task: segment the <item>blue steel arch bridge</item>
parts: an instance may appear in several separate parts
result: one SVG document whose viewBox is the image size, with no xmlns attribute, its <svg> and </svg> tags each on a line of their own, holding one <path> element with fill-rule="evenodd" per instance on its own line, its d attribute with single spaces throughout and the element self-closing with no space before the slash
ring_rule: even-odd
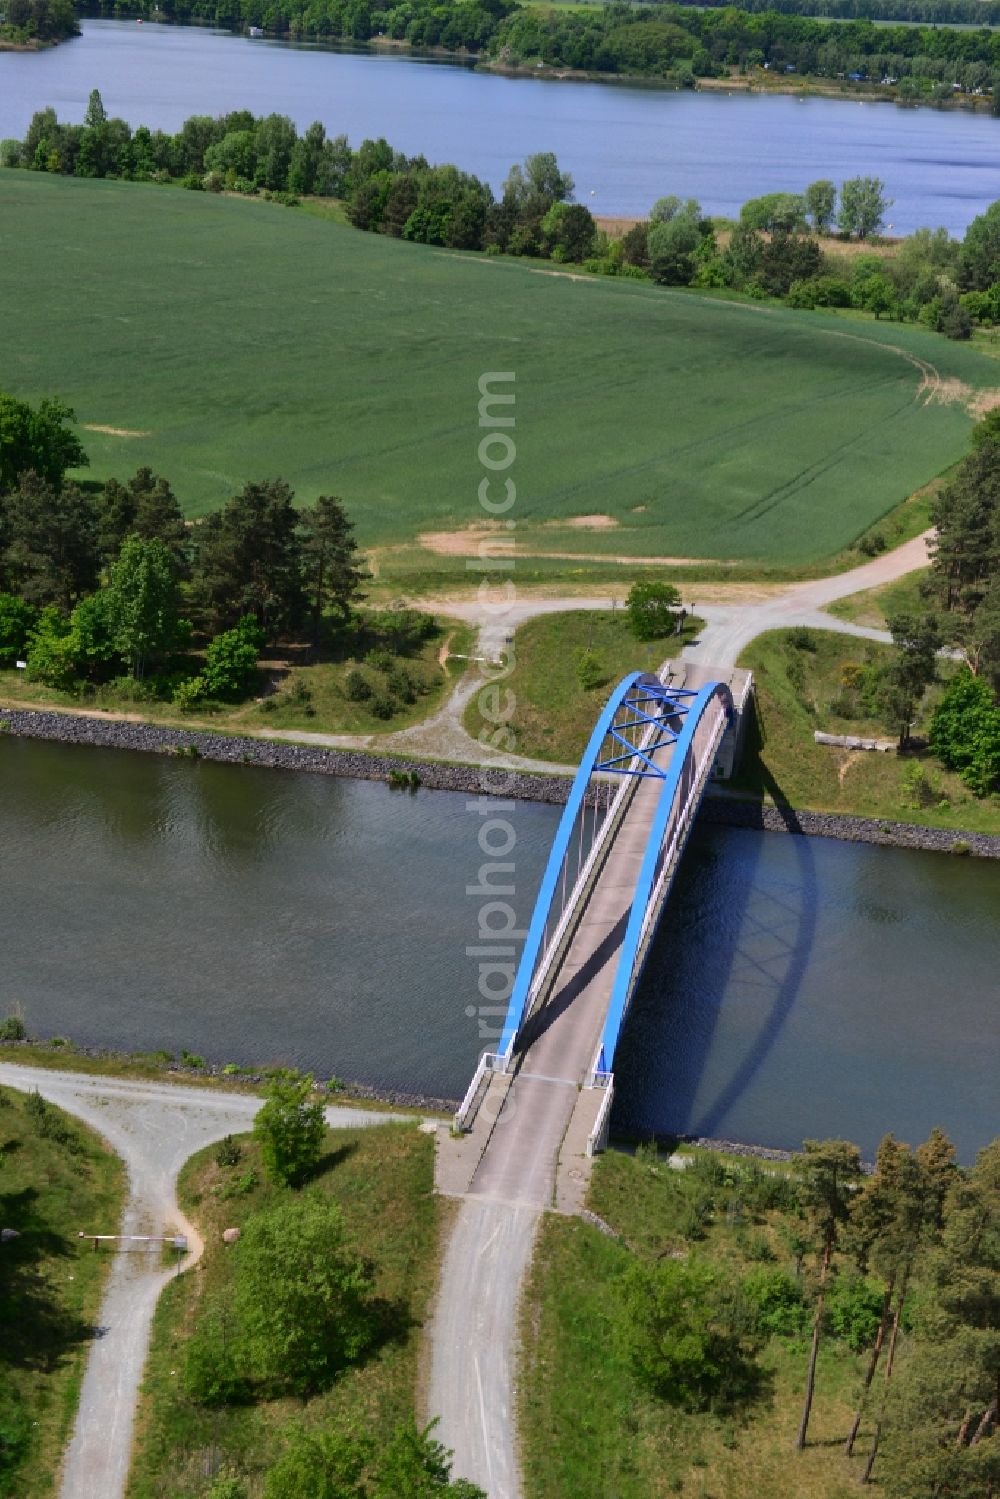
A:
<svg viewBox="0 0 1000 1499">
<path fill-rule="evenodd" d="M 726 733 L 736 716 L 732 693 L 723 680 L 676 686 L 653 674 L 636 672 L 619 682 L 595 725 L 557 828 L 526 937 L 497 1051 L 484 1056 L 456 1116 L 457 1127 L 477 1137 L 468 1193 L 533 1206 L 549 1206 L 555 1198 L 557 1157 L 591 1155 L 605 1145 L 613 1095 L 615 1052 L 650 946 L 663 916 L 673 878 Z"/>
</svg>

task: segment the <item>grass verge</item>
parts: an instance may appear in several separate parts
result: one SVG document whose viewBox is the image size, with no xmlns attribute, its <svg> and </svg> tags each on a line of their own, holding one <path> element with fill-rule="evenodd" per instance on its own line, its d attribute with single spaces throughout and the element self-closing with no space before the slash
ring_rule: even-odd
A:
<svg viewBox="0 0 1000 1499">
<path fill-rule="evenodd" d="M 859 1361 L 845 1344 L 828 1337 L 821 1351 L 810 1443 L 802 1455 L 793 1451 L 809 1348 L 805 1333 L 770 1338 L 759 1357 L 760 1378 L 755 1397 L 730 1410 L 685 1411 L 655 1397 L 639 1380 L 615 1339 L 616 1281 L 634 1260 L 686 1256 L 696 1243 L 700 1256 L 740 1274 L 760 1263 L 795 1274 L 795 1262 L 784 1235 L 797 1221 L 785 1212 L 756 1212 L 742 1202 L 738 1167 L 711 1192 L 702 1173 L 707 1154 L 688 1172 L 675 1172 L 645 1149 L 633 1157 L 611 1150 L 596 1162 L 588 1204 L 622 1237 L 614 1240 L 584 1221 L 547 1215 L 537 1243 L 521 1314 L 522 1358 L 519 1410 L 526 1499 L 646 1499 L 675 1494 L 700 1499 L 843 1499 L 856 1488 L 857 1466 L 848 1468 L 839 1450 L 850 1421 Z"/>
<path fill-rule="evenodd" d="M 513 647 L 515 666 L 504 685 L 517 702 L 509 725 L 517 741 L 511 748 L 521 755 L 567 764 L 578 761 L 612 685 L 633 670 L 655 671 L 667 656 L 679 655 L 685 643 L 696 635 L 703 623 L 694 616 L 687 617 L 681 634 L 643 643 L 632 636 L 623 610 L 570 610 L 532 618 L 517 630 Z M 491 725 L 485 721 L 476 697 L 466 708 L 465 727 L 474 738 Z M 585 653 L 593 656 L 596 667 L 592 685 L 583 686 L 578 670 Z"/>
<path fill-rule="evenodd" d="M 920 593 L 920 585 L 930 570 L 925 568 L 895 581 L 842 598 L 826 606 L 829 613 L 862 626 L 885 629 L 890 616 L 901 612 L 923 613 L 927 605 Z"/>
<path fill-rule="evenodd" d="M 0 1086 L 0 1228 L 15 1230 L 18 1236 L 0 1245 L 0 1494 L 23 1499 L 46 1499 L 55 1492 L 57 1471 L 77 1405 L 80 1386 L 110 1258 L 80 1249 L 77 1230 L 115 1232 L 121 1217 L 126 1187 L 123 1165 L 92 1131 L 48 1104 L 41 1114 L 32 1111 L 25 1094 Z"/>
<path fill-rule="evenodd" d="M 758 637 L 740 657 L 740 664 L 753 670 L 756 687 L 756 717 L 750 724 L 741 769 L 730 785 L 767 800 L 805 809 L 911 822 L 934 827 L 990 833 L 1000 832 L 1000 797 L 976 798 L 930 755 L 916 752 L 907 756 L 841 749 L 814 743 L 814 731 L 892 738 L 881 722 L 865 717 L 845 717 L 845 681 L 856 664 L 879 661 L 889 648 L 831 631 L 772 631 Z M 908 768 L 916 762 L 924 767 L 929 792 L 916 799 L 903 784 Z M 928 691 L 915 724 L 915 735 L 924 733 L 941 685 Z M 942 676 L 950 671 L 949 663 L 941 662 Z"/>
<path fill-rule="evenodd" d="M 439 1204 L 433 1193 L 433 1140 L 410 1125 L 388 1124 L 374 1128 L 329 1131 L 319 1169 L 305 1190 L 335 1201 L 342 1211 L 350 1247 L 374 1266 L 376 1296 L 397 1308 L 396 1331 L 366 1362 L 343 1373 L 329 1390 L 306 1401 L 288 1397 L 208 1410 L 184 1396 L 179 1376 L 188 1338 L 206 1299 L 225 1299 L 232 1281 L 233 1249 L 222 1242 L 223 1229 L 240 1226 L 253 1211 L 276 1205 L 291 1192 L 264 1182 L 258 1148 L 250 1138 L 241 1139 L 241 1160 L 231 1168 L 217 1165 L 215 1145 L 193 1156 L 181 1173 L 178 1198 L 205 1238 L 206 1251 L 198 1271 L 171 1282 L 158 1305 L 139 1411 L 135 1459 L 128 1489 L 129 1499 L 193 1499 L 204 1494 L 216 1472 L 228 1471 L 243 1477 L 252 1496 L 259 1495 L 263 1475 L 281 1452 L 288 1422 L 386 1435 L 415 1412 L 418 1343 L 437 1276 Z"/>
</svg>

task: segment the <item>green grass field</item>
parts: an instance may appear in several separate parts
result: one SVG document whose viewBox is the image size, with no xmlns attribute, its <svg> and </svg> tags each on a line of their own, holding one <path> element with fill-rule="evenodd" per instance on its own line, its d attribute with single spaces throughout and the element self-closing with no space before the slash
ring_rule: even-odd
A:
<svg viewBox="0 0 1000 1499">
<path fill-rule="evenodd" d="M 366 547 L 409 542 L 422 532 L 481 524 L 477 381 L 486 371 L 516 372 L 516 520 L 524 547 L 597 556 L 694 556 L 799 565 L 829 556 L 963 453 L 971 420 L 961 402 L 925 401 L 921 382 L 949 381 L 952 396 L 997 383 L 993 360 L 921 330 L 738 303 L 601 278 L 572 279 L 550 267 L 445 252 L 368 235 L 278 206 L 137 184 L 74 180 L 6 170 L 0 178 L 0 293 L 4 308 L 0 385 L 27 399 L 55 393 L 73 405 L 81 423 L 113 430 L 84 433 L 95 477 L 126 475 L 145 462 L 169 476 L 192 515 L 213 508 L 246 479 L 281 474 L 305 502 L 331 490 L 344 497 Z M 599 531 L 571 527 L 574 516 L 609 515 L 616 524 Z"/>
<path fill-rule="evenodd" d="M 117 1157 L 86 1127 L 49 1105 L 40 1118 L 28 1108 L 25 1094 L 0 1087 L 0 1227 L 15 1230 L 19 1236 L 3 1245 L 0 1284 L 0 1494 L 18 1499 L 46 1499 L 55 1493 L 58 1464 L 74 1418 L 82 1375 L 111 1258 L 79 1247 L 78 1229 L 112 1233 L 118 1229 L 125 1193 L 125 1174 Z"/>
</svg>

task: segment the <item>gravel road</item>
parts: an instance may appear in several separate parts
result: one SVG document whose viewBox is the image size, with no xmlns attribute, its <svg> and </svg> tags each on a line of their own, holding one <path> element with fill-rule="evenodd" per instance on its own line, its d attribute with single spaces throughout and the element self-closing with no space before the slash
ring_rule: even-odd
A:
<svg viewBox="0 0 1000 1499">
<path fill-rule="evenodd" d="M 684 582 L 684 603 L 693 601 L 706 626 L 698 640 L 683 650 L 685 659 L 720 668 L 733 665 L 756 636 L 768 630 L 803 625 L 888 642 L 889 633 L 859 626 L 824 612 L 826 605 L 840 598 L 894 581 L 927 564 L 929 531 L 898 548 L 852 570 L 826 578 L 787 586 Z M 463 721 L 466 706 L 487 680 L 478 670 L 468 670 L 438 712 L 414 727 L 386 735 L 329 735 L 298 730 L 266 731 L 267 736 L 338 748 L 375 749 L 430 758 L 531 771 L 575 773 L 575 768 L 501 752 L 479 744 L 467 733 Z M 487 600 L 446 596 L 419 601 L 422 608 L 461 619 L 478 629 L 476 655 L 498 661 L 518 627 L 534 617 L 573 610 L 608 609 L 623 602 L 606 592 L 547 597 L 537 592 L 523 592 L 501 605 Z"/>
<path fill-rule="evenodd" d="M 451 1233 L 442 1270 L 440 1294 L 432 1325 L 428 1415 L 441 1417 L 439 1437 L 454 1452 L 453 1475 L 479 1483 L 491 1499 L 521 1499 L 514 1411 L 516 1388 L 516 1322 L 521 1282 L 530 1260 L 540 1215 L 536 1208 L 472 1198 L 463 1201 Z"/>
<path fill-rule="evenodd" d="M 179 1169 L 194 1152 L 227 1134 L 248 1131 L 263 1100 L 253 1096 L 180 1085 L 139 1082 L 0 1063 L 0 1083 L 26 1091 L 36 1088 L 49 1101 L 93 1126 L 125 1162 L 128 1171 L 129 1193 L 122 1223 L 66 1224 L 67 1231 L 136 1234 L 186 1234 L 189 1250 L 178 1269 L 163 1269 L 159 1253 L 119 1253 L 114 1257 L 101 1310 L 99 1330 L 87 1363 L 74 1430 L 64 1458 L 59 1499 L 119 1499 L 124 1494 L 131 1454 L 134 1414 L 156 1302 L 167 1280 L 194 1264 L 203 1250 L 202 1241 L 177 1204 L 176 1182 Z M 371 1125 L 406 1116 L 342 1107 L 327 1108 L 327 1122 L 334 1127 Z"/>
</svg>

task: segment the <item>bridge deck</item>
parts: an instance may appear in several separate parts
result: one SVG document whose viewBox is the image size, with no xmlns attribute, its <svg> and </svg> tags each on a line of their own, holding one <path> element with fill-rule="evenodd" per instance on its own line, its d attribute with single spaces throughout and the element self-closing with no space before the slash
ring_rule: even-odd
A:
<svg viewBox="0 0 1000 1499">
<path fill-rule="evenodd" d="M 578 1098 L 578 1087 L 586 1080 L 599 1044 L 638 876 L 662 785 L 659 780 L 641 780 L 606 858 L 606 862 L 553 983 L 547 1003 L 526 1022 L 518 1042 L 519 1067 L 469 1190 L 474 1195 L 540 1207 L 552 1205 L 558 1152 Z"/>
</svg>

